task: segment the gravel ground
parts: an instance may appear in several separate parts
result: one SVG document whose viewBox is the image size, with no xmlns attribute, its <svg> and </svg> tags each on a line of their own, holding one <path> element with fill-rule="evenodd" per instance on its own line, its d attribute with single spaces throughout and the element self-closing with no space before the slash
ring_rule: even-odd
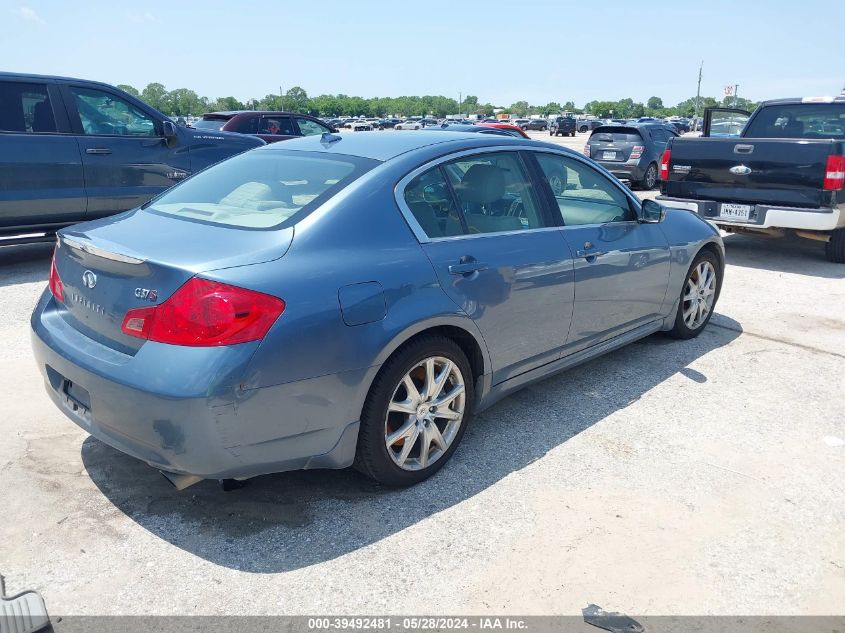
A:
<svg viewBox="0 0 845 633">
<path fill-rule="evenodd" d="M 726 237 L 728 256 L 725 285 L 713 322 L 697 340 L 680 342 L 654 336 L 517 393 L 474 419 L 453 461 L 431 480 L 403 492 L 381 490 L 352 471 L 287 473 L 254 479 L 245 489 L 227 494 L 208 481 L 177 494 L 155 471 L 87 436 L 55 409 L 46 396 L 29 350 L 28 316 L 48 276 L 50 248 L 39 246 L 0 249 L 0 397 L 5 413 L 0 419 L 0 567 L 11 593 L 27 588 L 40 589 L 52 614 L 421 614 L 578 614 L 588 603 L 633 614 L 845 614 L 845 382 L 845 267 L 825 262 L 819 243 Z M 584 138 L 561 140 L 580 149 Z"/>
</svg>

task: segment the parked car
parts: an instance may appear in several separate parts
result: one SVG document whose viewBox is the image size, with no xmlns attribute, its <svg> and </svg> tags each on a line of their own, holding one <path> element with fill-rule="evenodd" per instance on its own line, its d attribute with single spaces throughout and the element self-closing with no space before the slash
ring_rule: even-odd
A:
<svg viewBox="0 0 845 633">
<path fill-rule="evenodd" d="M 394 128 L 398 124 L 402 122 L 401 119 L 393 118 L 385 118 L 379 120 L 377 126 L 379 130 L 390 129 Z"/>
<path fill-rule="evenodd" d="M 194 127 L 198 129 L 209 129 L 257 136 L 266 142 L 271 143 L 302 136 L 304 136 L 338 131 L 318 118 L 306 114 L 276 111 L 250 111 L 241 111 L 212 112 L 204 114 L 202 120 L 194 123 Z"/>
<path fill-rule="evenodd" d="M 666 120 L 666 124 L 667 123 L 673 126 L 676 130 L 678 134 L 683 134 L 691 131 L 691 122 L 689 119 L 682 117 L 673 117 Z"/>
<path fill-rule="evenodd" d="M 659 178 L 659 161 L 670 139 L 677 137 L 676 133 L 661 123 L 647 123 L 623 125 L 601 126 L 593 131 L 584 149 L 584 154 L 596 161 L 620 179 L 627 180 L 633 185 L 649 190 L 654 188 Z"/>
<path fill-rule="evenodd" d="M 497 129 L 516 137 L 523 138 L 529 138 L 521 128 L 515 125 L 507 123 L 497 122 L 499 123 L 483 123 L 475 124 L 481 127 L 485 127 Z"/>
<path fill-rule="evenodd" d="M 548 120 L 544 119 L 531 119 L 525 124 L 520 127 L 524 130 L 534 130 L 547 131 L 549 128 Z"/>
<path fill-rule="evenodd" d="M 578 132 L 585 133 L 594 129 L 604 124 L 604 121 L 599 119 L 576 119 L 576 126 Z"/>
<path fill-rule="evenodd" d="M 532 382 L 661 330 L 684 340 L 699 335 L 712 315 L 722 283 L 724 251 L 717 229 L 696 215 L 637 199 L 611 175 L 586 157 L 558 146 L 492 135 L 421 132 L 413 134 L 350 135 L 329 140 L 312 136 L 272 145 L 217 164 L 140 208 L 115 219 L 96 221 L 60 232 L 48 285 L 31 318 L 33 350 L 48 393 L 62 413 L 96 438 L 163 471 L 179 489 L 203 479 L 243 478 L 291 469 L 355 467 L 385 485 L 406 486 L 429 478 L 453 456 L 474 413 Z M 566 183 L 555 196 L 552 182 Z"/>
<path fill-rule="evenodd" d="M 410 119 L 394 125 L 394 129 L 399 130 L 416 130 L 421 129 L 422 125 L 420 120 L 412 120 Z"/>
<path fill-rule="evenodd" d="M 577 129 L 576 120 L 574 117 L 566 117 L 560 116 L 552 119 L 550 125 L 549 131 L 551 136 L 560 136 L 569 135 L 574 137 Z"/>
<path fill-rule="evenodd" d="M 529 123 L 530 119 L 524 118 L 514 118 L 516 119 L 511 119 L 507 121 L 503 121 L 511 124 L 521 128 L 522 129 L 525 124 Z"/>
<path fill-rule="evenodd" d="M 368 120 L 364 119 L 360 119 L 350 122 L 349 126 L 351 130 L 356 131 L 371 131 L 374 129 L 372 124 Z"/>
<path fill-rule="evenodd" d="M 516 136 L 511 130 L 501 129 L 496 126 L 492 126 L 481 124 L 443 123 L 437 126 L 430 126 L 425 128 L 425 131 L 435 131 L 458 132 L 473 133 L 490 134 L 507 137 L 512 137 Z"/>
<path fill-rule="evenodd" d="M 191 174 L 236 153 L 264 144 L 261 139 L 226 133 L 202 131 L 180 126 L 142 101 L 112 86 L 103 83 L 78 79 L 9 73 L 0 73 L 0 245 L 37 241 L 53 241 L 56 229 L 78 222 L 124 211 L 143 203 Z"/>
<path fill-rule="evenodd" d="M 831 262 L 845 263 L 845 97 L 835 98 L 778 99 L 761 103 L 753 114 L 734 109 L 718 108 L 705 110 L 703 138 L 672 140 L 662 157 L 662 199 L 691 210 L 728 232 L 775 237 L 791 234 L 824 242 L 826 255 Z M 717 138 L 716 129 L 721 136 L 738 129 L 738 136 Z"/>
</svg>

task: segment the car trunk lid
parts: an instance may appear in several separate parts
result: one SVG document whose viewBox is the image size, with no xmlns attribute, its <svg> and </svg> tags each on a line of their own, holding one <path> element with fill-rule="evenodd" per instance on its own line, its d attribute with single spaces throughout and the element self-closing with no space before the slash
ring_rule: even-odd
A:
<svg viewBox="0 0 845 633">
<path fill-rule="evenodd" d="M 64 230 L 59 235 L 55 265 L 63 286 L 64 302 L 63 319 L 93 340 L 127 354 L 133 354 L 143 344 L 143 340 L 123 333 L 121 328 L 124 316 L 130 309 L 150 306 L 163 302 L 191 277 L 206 271 L 265 262 L 282 257 L 289 247 L 293 236 L 293 228 L 277 230 L 248 230 L 175 218 L 144 210 L 135 211 Z"/>
<path fill-rule="evenodd" d="M 630 157 L 634 147 L 638 146 L 643 147 L 644 141 L 638 130 L 630 127 L 599 127 L 593 132 L 587 144 L 590 149 L 589 156 L 595 160 L 605 162 L 626 162 Z"/>
</svg>

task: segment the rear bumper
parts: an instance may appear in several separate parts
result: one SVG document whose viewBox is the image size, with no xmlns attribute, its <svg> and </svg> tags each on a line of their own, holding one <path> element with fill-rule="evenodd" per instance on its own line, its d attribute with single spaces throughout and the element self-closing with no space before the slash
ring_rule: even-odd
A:
<svg viewBox="0 0 845 633">
<path fill-rule="evenodd" d="M 773 228 L 779 228 L 818 231 L 829 231 L 845 226 L 845 215 L 840 207 L 816 208 L 795 208 L 760 204 L 752 205 L 749 221 L 737 221 L 720 217 L 720 202 L 712 201 L 676 198 L 665 196 L 660 196 L 656 199 L 668 206 L 688 209 L 718 226 L 733 227 L 740 227 L 759 230 Z"/>
<path fill-rule="evenodd" d="M 628 180 L 634 182 L 639 182 L 645 178 L 645 168 L 638 163 L 623 163 L 616 161 L 595 161 L 600 165 L 615 176 L 621 180 Z"/>
<path fill-rule="evenodd" d="M 148 342 L 133 356 L 124 355 L 85 337 L 62 319 L 48 291 L 44 293 L 31 318 L 31 344 L 49 396 L 63 413 L 91 435 L 122 452 L 163 470 L 207 478 L 244 478 L 273 472 L 311 468 L 342 468 L 351 465 L 354 458 L 362 395 L 378 367 L 247 390 L 239 390 L 245 368 L 259 343 L 216 348 L 181 348 Z"/>
</svg>

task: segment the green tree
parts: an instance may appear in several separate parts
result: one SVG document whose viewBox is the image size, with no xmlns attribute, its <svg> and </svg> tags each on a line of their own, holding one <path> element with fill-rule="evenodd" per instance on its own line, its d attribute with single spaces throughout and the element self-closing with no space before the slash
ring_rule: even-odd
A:
<svg viewBox="0 0 845 633">
<path fill-rule="evenodd" d="M 164 85 L 160 83 L 149 83 L 143 90 L 140 95 L 141 99 L 154 108 L 163 111 L 169 106 L 166 102 L 168 93 Z"/>
<path fill-rule="evenodd" d="M 651 96 L 647 101 L 646 107 L 652 111 L 656 110 L 660 110 L 664 108 L 663 102 L 661 98 L 655 96 Z"/>
<path fill-rule="evenodd" d="M 209 110 L 214 111 L 219 111 L 242 110 L 247 109 L 246 105 L 235 98 L 231 96 L 226 97 L 219 97 L 213 102 L 209 104 Z"/>
<path fill-rule="evenodd" d="M 527 115 L 529 111 L 529 105 L 527 101 L 522 100 L 514 103 L 507 109 L 510 114 L 515 115 L 519 117 L 523 117 Z"/>
<path fill-rule="evenodd" d="M 130 85 L 124 84 L 117 84 L 117 88 L 135 97 L 140 97 L 140 93 L 137 89 Z"/>
<path fill-rule="evenodd" d="M 308 96 L 305 90 L 298 86 L 294 86 L 286 92 L 283 102 L 284 109 L 293 112 L 308 112 L 310 103 Z"/>
<path fill-rule="evenodd" d="M 168 92 L 163 101 L 167 114 L 179 116 L 198 114 L 206 111 L 208 106 L 208 102 L 207 98 L 198 96 L 193 90 L 182 88 Z"/>
</svg>

